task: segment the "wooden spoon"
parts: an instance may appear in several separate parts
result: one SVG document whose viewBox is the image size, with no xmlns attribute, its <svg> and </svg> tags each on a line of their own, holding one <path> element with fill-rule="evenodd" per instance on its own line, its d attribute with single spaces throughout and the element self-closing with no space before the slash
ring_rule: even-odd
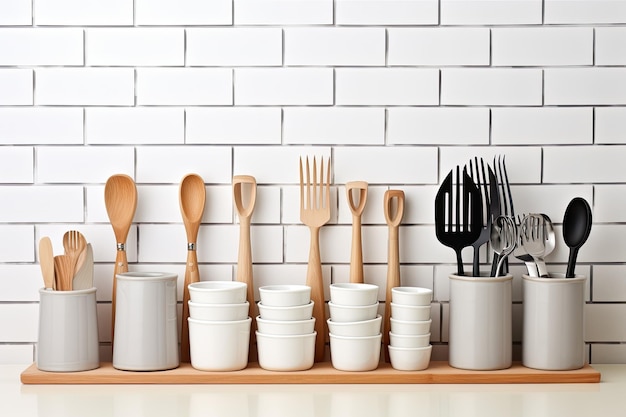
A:
<svg viewBox="0 0 626 417">
<path fill-rule="evenodd" d="M 115 324 L 116 298 L 116 275 L 120 273 L 128 272 L 128 265 L 125 245 L 137 206 L 137 192 L 135 183 L 131 177 L 123 174 L 117 174 L 110 177 L 107 181 L 105 187 L 105 202 L 107 213 L 114 231 L 117 245 L 116 259 L 114 269 L 113 279 L 112 298 L 111 342 L 113 345 Z"/>
<path fill-rule="evenodd" d="M 253 319 L 251 324 L 250 341 L 250 346 L 253 347 L 255 343 L 255 337 L 257 309 L 254 296 L 253 270 L 252 266 L 251 247 L 250 230 L 251 218 L 254 210 L 256 199 L 256 181 L 253 176 L 243 175 L 237 175 L 233 177 L 233 194 L 236 210 L 238 214 L 240 226 L 240 230 L 237 271 L 236 280 L 247 284 L 247 300 L 249 303 L 250 315 Z M 247 198 L 244 198 L 244 187 L 248 189 Z M 250 348 L 250 359 L 253 359 L 253 350 Z"/>
<path fill-rule="evenodd" d="M 54 257 L 54 261 L 56 281 L 56 289 L 63 291 L 72 291 L 72 284 L 73 272 L 74 268 L 73 259 L 68 255 L 58 255 Z"/>
<path fill-rule="evenodd" d="M 45 236 L 40 239 L 39 246 L 39 253 L 40 265 L 43 277 L 45 289 L 55 289 L 55 266 L 54 262 L 53 249 L 51 241 L 49 237 Z"/>
<path fill-rule="evenodd" d="M 346 183 L 346 190 L 350 209 L 352 213 L 352 240 L 351 249 L 350 272 L 350 282 L 355 283 L 364 283 L 362 251 L 361 224 L 361 217 L 367 200 L 368 190 L 368 183 L 364 181 L 354 181 Z M 358 205 L 355 204 L 353 191 L 359 191 L 359 200 Z"/>
<path fill-rule="evenodd" d="M 399 246 L 399 225 L 403 217 L 405 196 L 403 190 L 387 190 L 384 195 L 384 211 L 386 221 L 389 227 L 388 248 L 388 269 L 387 273 L 385 310 L 383 328 L 383 343 L 386 361 L 389 362 L 389 354 L 388 350 L 390 326 L 391 310 L 392 288 L 400 286 Z M 396 201 L 396 209 L 395 216 L 392 214 L 394 198 Z"/>
<path fill-rule="evenodd" d="M 87 245 L 86 239 L 83 234 L 78 231 L 74 230 L 70 230 L 65 233 L 63 237 L 63 246 L 66 254 L 71 258 L 72 262 L 72 273 L 71 271 L 72 278 L 76 273 L 79 259 L 81 255 L 85 249 Z"/>
<path fill-rule="evenodd" d="M 196 244 L 199 228 L 205 207 L 206 197 L 206 191 L 204 181 L 198 174 L 187 174 L 182 180 L 179 189 L 180 208 L 187 236 L 187 259 L 183 290 L 183 306 L 181 340 L 181 362 L 190 362 L 189 330 L 188 326 L 189 308 L 188 303 L 190 298 L 188 286 L 192 283 L 200 281 L 199 272 L 197 262 Z"/>
</svg>

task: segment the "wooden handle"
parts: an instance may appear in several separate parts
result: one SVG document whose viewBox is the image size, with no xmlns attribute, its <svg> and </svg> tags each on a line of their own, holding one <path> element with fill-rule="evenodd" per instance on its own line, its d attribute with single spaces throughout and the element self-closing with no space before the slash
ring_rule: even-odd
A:
<svg viewBox="0 0 626 417">
<path fill-rule="evenodd" d="M 112 298 L 111 340 L 111 345 L 113 346 L 115 327 L 116 299 L 116 292 L 117 274 L 128 272 L 128 268 L 127 257 L 126 251 L 118 249 L 116 254 L 116 258 L 113 277 Z"/>
<path fill-rule="evenodd" d="M 249 314 L 252 319 L 250 335 L 250 340 L 249 361 L 254 363 L 254 356 L 255 350 L 251 348 L 256 344 L 256 337 L 255 333 L 256 329 L 257 306 L 255 302 L 254 292 L 253 271 L 251 251 L 250 225 L 251 221 L 250 217 L 240 216 L 240 232 L 236 280 L 247 284 L 247 300 L 249 304 Z"/>
<path fill-rule="evenodd" d="M 187 259 L 183 291 L 182 321 L 181 330 L 181 362 L 191 362 L 190 353 L 189 328 L 188 326 L 189 308 L 188 303 L 190 299 L 188 286 L 192 283 L 197 282 L 200 280 L 197 262 L 197 255 L 195 250 L 188 250 L 187 255 Z"/>
<path fill-rule="evenodd" d="M 316 342 L 315 349 L 315 362 L 321 362 L 324 360 L 325 350 L 326 328 L 325 312 L 324 289 L 319 243 L 319 227 L 310 227 L 311 241 L 310 246 L 309 261 L 307 270 L 306 285 L 311 286 L 311 299 L 314 303 L 313 310 L 313 316 L 315 319 Z"/>
<path fill-rule="evenodd" d="M 357 215 L 353 215 L 352 234 L 351 254 L 350 263 L 350 282 L 355 283 L 363 283 L 364 281 L 363 267 L 362 250 L 361 223 L 361 217 Z"/>
</svg>

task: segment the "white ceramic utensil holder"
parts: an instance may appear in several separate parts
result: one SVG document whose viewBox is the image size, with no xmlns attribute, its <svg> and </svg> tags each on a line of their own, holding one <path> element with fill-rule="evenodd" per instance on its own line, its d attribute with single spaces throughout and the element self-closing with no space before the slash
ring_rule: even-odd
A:
<svg viewBox="0 0 626 417">
<path fill-rule="evenodd" d="M 134 272 L 117 274 L 115 335 L 113 351 L 113 367 L 121 370 L 140 371 L 151 371 L 172 369 L 179 366 L 179 351 L 177 325 L 177 274 L 166 273 Z"/>
<path fill-rule="evenodd" d="M 478 277 L 462 276 L 451 274 L 450 279 L 449 357 L 449 363 L 452 367 L 471 370 L 494 370 L 510 368 L 512 362 L 512 275 L 507 275 L 503 277 Z"/>
<path fill-rule="evenodd" d="M 579 275 L 573 278 L 564 278 L 564 274 L 556 274 L 552 273 L 550 278 L 539 278 L 523 275 L 523 322 L 522 361 L 524 366 L 542 370 L 570 370 L 582 368 L 585 363 L 584 328 L 584 313 L 586 277 Z"/>
<path fill-rule="evenodd" d="M 69 372 L 84 371 L 99 368 L 99 355 L 96 298 L 96 288 L 68 291 L 59 291 L 40 289 L 39 322 L 37 354 L 37 368 L 43 371 L 60 372 Z"/>
</svg>

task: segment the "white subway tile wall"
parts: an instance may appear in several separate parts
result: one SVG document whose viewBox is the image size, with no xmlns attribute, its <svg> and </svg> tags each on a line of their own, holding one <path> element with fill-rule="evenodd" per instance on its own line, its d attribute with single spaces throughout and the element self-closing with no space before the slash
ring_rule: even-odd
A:
<svg viewBox="0 0 626 417">
<path fill-rule="evenodd" d="M 557 248 L 547 259 L 551 271 L 563 272 L 569 253 L 561 235 L 564 210 L 573 197 L 582 196 L 593 205 L 594 223 L 589 240 L 580 251 L 577 272 L 587 275 L 586 336 L 590 363 L 626 362 L 626 125 L 626 0 L 401 0 L 13 0 L 0 2 L 0 326 L 0 363 L 25 363 L 33 360 L 37 336 L 40 273 L 37 246 L 41 236 L 51 236 L 56 254 L 63 251 L 61 239 L 66 229 L 82 230 L 94 249 L 102 359 L 110 359 L 110 308 L 115 241 L 104 205 L 104 184 L 111 175 L 124 172 L 137 182 L 139 201 L 127 243 L 131 271 L 163 270 L 178 273 L 180 303 L 186 256 L 186 240 L 178 198 L 179 182 L 187 173 L 197 173 L 205 180 L 207 200 L 197 245 L 202 280 L 232 280 L 236 275 L 239 226 L 232 199 L 232 175 L 254 175 L 258 184 L 257 205 L 251 222 L 255 285 L 305 282 L 310 233 L 299 217 L 299 157 L 331 158 L 331 221 L 321 231 L 321 252 L 325 284 L 348 281 L 352 222 L 344 184 L 361 179 L 370 185 L 362 233 L 365 281 L 381 285 L 380 300 L 384 301 L 388 233 L 382 203 L 385 190 L 402 189 L 407 200 L 400 236 L 401 283 L 434 289 L 432 338 L 437 359 L 447 359 L 449 303 L 448 274 L 454 271 L 455 253 L 437 241 L 434 229 L 434 195 L 449 169 L 476 156 L 490 162 L 504 155 L 517 213 L 544 212 L 556 223 Z M 523 264 L 513 258 L 515 352 L 520 360 Z M 486 270 L 490 261 L 485 249 L 480 256 Z M 470 263 L 472 250 L 463 251 L 464 261 Z"/>
</svg>

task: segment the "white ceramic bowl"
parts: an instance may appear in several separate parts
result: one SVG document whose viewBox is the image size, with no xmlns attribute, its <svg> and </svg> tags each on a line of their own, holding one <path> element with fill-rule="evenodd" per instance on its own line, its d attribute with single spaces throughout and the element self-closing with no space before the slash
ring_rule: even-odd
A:
<svg viewBox="0 0 626 417">
<path fill-rule="evenodd" d="M 432 319 L 427 320 L 423 321 L 408 321 L 398 320 L 391 317 L 390 320 L 390 324 L 391 332 L 400 335 L 422 335 L 430 332 L 432 321 Z"/>
<path fill-rule="evenodd" d="M 300 335 L 271 335 L 262 333 L 257 331 L 256 336 L 259 366 L 264 369 L 272 371 L 298 371 L 310 369 L 313 366 L 315 354 L 315 346 L 316 332 Z"/>
<path fill-rule="evenodd" d="M 191 365 L 196 369 L 206 371 L 232 371 L 244 369 L 247 365 L 250 339 L 251 318 L 238 321 L 207 321 L 188 318 L 189 330 Z"/>
<path fill-rule="evenodd" d="M 411 321 L 425 321 L 430 319 L 431 311 L 431 305 L 423 306 L 416 306 L 396 304 L 393 302 L 391 302 L 391 317 L 398 320 Z"/>
<path fill-rule="evenodd" d="M 312 314 L 314 302 L 310 300 L 309 304 L 285 307 L 267 306 L 260 302 L 257 304 L 261 318 L 266 320 L 287 321 L 298 321 L 312 319 Z"/>
<path fill-rule="evenodd" d="M 352 337 L 338 336 L 331 333 L 330 338 L 331 362 L 334 368 L 343 371 L 370 371 L 376 369 L 379 364 L 382 334 L 374 336 L 358 337 Z"/>
<path fill-rule="evenodd" d="M 404 371 L 418 371 L 427 369 L 429 365 L 432 349 L 432 345 L 420 348 L 404 348 L 389 346 L 389 352 L 391 364 L 394 369 Z"/>
<path fill-rule="evenodd" d="M 234 304 L 246 302 L 247 287 L 246 283 L 235 281 L 201 281 L 189 284 L 188 288 L 189 290 L 190 300 L 196 303 L 221 304 Z"/>
<path fill-rule="evenodd" d="M 430 343 L 430 333 L 425 334 L 421 335 L 399 335 L 392 332 L 389 333 L 390 339 L 390 345 L 395 347 L 418 348 L 423 347 L 427 347 Z"/>
<path fill-rule="evenodd" d="M 257 316 L 256 319 L 257 327 L 258 331 L 265 334 L 282 335 L 298 335 L 309 334 L 314 331 L 315 319 L 313 317 L 307 320 L 289 321 L 266 320 L 260 317 L 262 316 Z"/>
<path fill-rule="evenodd" d="M 232 304 L 213 304 L 197 303 L 190 301 L 188 301 L 190 317 L 197 320 L 218 321 L 232 321 L 245 320 L 249 315 L 249 304 L 246 300 L 244 303 Z"/>
<path fill-rule="evenodd" d="M 433 292 L 430 288 L 416 287 L 406 287 L 395 287 L 391 289 L 392 301 L 393 303 L 405 305 L 424 306 L 431 305 Z"/>
<path fill-rule="evenodd" d="M 288 306 L 307 305 L 311 300 L 310 295 L 311 291 L 311 287 L 304 285 L 272 285 L 268 286 L 263 286 L 259 288 L 260 300 L 265 306 Z"/>
<path fill-rule="evenodd" d="M 379 287 L 373 284 L 359 283 L 337 283 L 330 285 L 330 301 L 338 305 L 354 306 L 369 305 L 376 303 L 378 300 L 378 295 Z"/>
<path fill-rule="evenodd" d="M 355 322 L 375 319 L 378 314 L 378 308 L 379 304 L 378 302 L 368 305 L 339 305 L 332 302 L 328 302 L 331 320 L 335 322 Z"/>
<path fill-rule="evenodd" d="M 352 322 L 337 322 L 330 319 L 327 320 L 329 331 L 331 333 L 338 336 L 349 336 L 353 337 L 366 336 L 373 336 L 377 335 L 381 332 L 382 316 L 378 315 L 375 319 Z"/>
</svg>

